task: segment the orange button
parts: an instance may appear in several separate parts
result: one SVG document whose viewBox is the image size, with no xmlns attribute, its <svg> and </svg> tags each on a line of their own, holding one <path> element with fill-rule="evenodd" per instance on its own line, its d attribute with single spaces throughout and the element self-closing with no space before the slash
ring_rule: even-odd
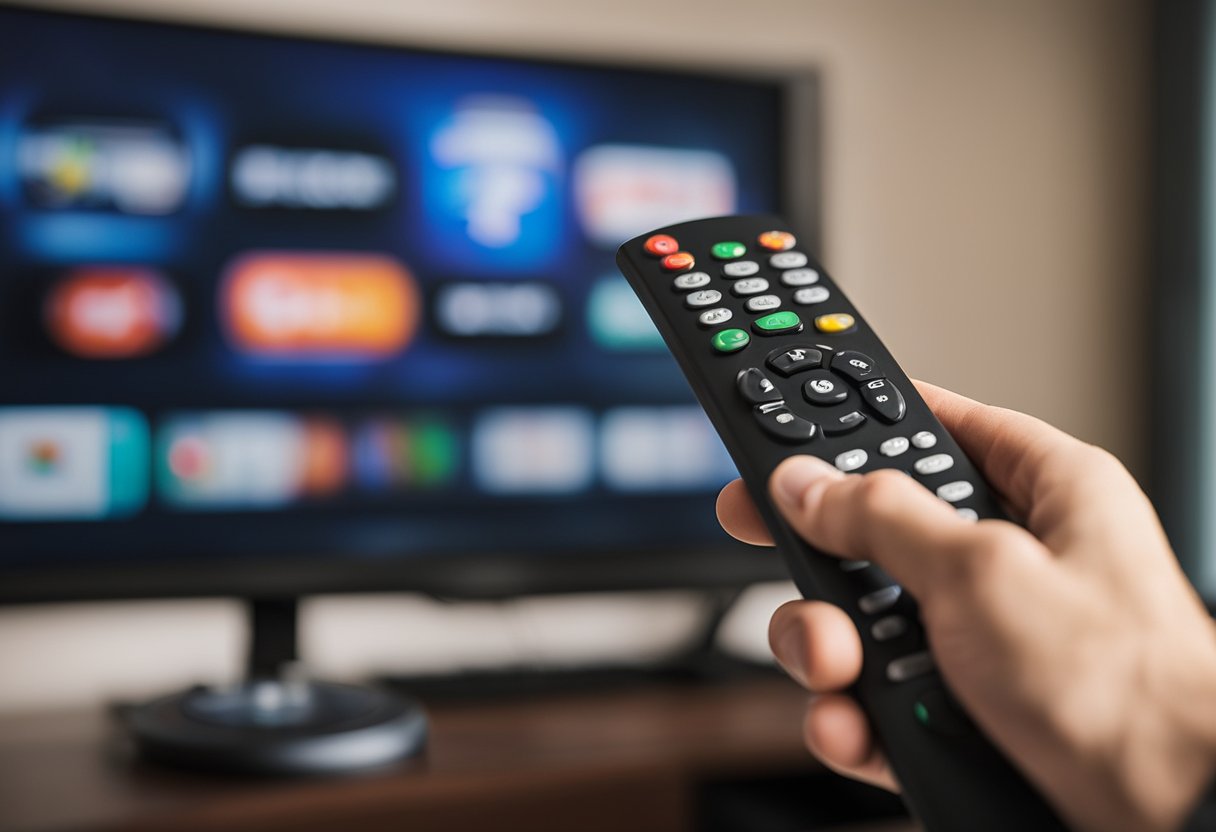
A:
<svg viewBox="0 0 1216 832">
<path fill-rule="evenodd" d="M 658 234 L 652 236 L 645 241 L 644 246 L 645 251 L 652 255 L 661 257 L 675 253 L 679 250 L 679 245 L 676 239 L 670 235 L 662 234 Z"/>
<path fill-rule="evenodd" d="M 788 232 L 775 230 L 770 230 L 760 234 L 758 238 L 758 244 L 763 248 L 770 251 L 785 251 L 793 248 L 796 243 L 795 236 Z"/>
<path fill-rule="evenodd" d="M 663 268 L 669 271 L 680 271 L 690 269 L 695 265 L 695 260 L 693 256 L 687 252 L 680 251 L 675 253 L 667 255 L 660 261 Z"/>
<path fill-rule="evenodd" d="M 150 354 L 166 342 L 177 330 L 181 315 L 179 297 L 157 271 L 141 267 L 107 266 L 77 268 L 52 290 L 46 303 L 46 319 L 51 338 L 64 350 L 79 357 L 93 359 L 128 359 Z"/>
<path fill-rule="evenodd" d="M 220 304 L 228 336 L 238 350 L 258 355 L 292 359 L 375 359 L 388 357 L 403 351 L 415 333 L 420 315 L 419 292 L 413 279 L 401 264 L 387 256 L 354 254 L 291 254 L 266 252 L 242 256 L 230 266 L 221 289 Z"/>
</svg>

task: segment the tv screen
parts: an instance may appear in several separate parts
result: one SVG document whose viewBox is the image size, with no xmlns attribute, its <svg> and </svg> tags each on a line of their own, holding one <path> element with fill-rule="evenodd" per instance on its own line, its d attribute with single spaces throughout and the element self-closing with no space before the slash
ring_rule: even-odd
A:
<svg viewBox="0 0 1216 832">
<path fill-rule="evenodd" d="M 673 553 L 728 558 L 760 560 L 730 544 L 713 521 L 713 497 L 734 469 L 654 329 L 612 262 L 618 243 L 649 228 L 694 217 L 785 208 L 783 155 L 789 134 L 787 80 L 507 59 L 10 9 L 0 11 L 0 565 L 9 596 L 21 594 L 21 576 L 73 576 L 74 583 L 40 583 L 35 596 L 251 590 L 253 583 L 286 589 L 408 587 L 442 562 L 458 582 L 524 557 L 539 570 L 600 564 L 579 583 L 643 581 L 648 562 Z"/>
</svg>

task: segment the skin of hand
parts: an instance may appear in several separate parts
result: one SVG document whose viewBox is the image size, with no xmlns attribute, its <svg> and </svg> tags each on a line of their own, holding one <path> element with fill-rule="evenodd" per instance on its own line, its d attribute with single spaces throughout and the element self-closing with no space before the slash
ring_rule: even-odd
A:
<svg viewBox="0 0 1216 832">
<path fill-rule="evenodd" d="M 918 600 L 929 643 L 944 679 L 971 717 L 1075 828 L 1086 830 L 1175 830 L 1216 774 L 1216 628 L 1180 568 L 1149 501 L 1117 458 L 1024 414 L 979 403 L 920 382 L 918 388 L 936 415 L 1025 527 L 1001 520 L 969 521 L 899 470 L 846 475 L 812 456 L 784 460 L 770 478 L 770 494 L 781 515 L 812 545 L 828 554 L 874 561 Z M 857 678 L 862 664 L 862 645 L 852 621 L 842 610 L 821 601 L 794 601 L 776 610 L 769 639 L 780 665 L 813 693 L 803 731 L 809 747 L 829 768 L 896 791 L 897 785 L 857 703 L 844 692 Z M 718 500 L 718 517 L 728 533 L 745 542 L 772 546 L 772 539 L 740 480 L 726 486 Z"/>
</svg>

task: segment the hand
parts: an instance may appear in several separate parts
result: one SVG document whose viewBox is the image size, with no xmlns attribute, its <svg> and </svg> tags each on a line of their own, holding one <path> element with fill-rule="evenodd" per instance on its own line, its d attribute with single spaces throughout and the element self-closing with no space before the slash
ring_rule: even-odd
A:
<svg viewBox="0 0 1216 832">
<path fill-rule="evenodd" d="M 1074 827 L 1096 830 L 1166 830 L 1176 828 L 1216 772 L 1216 628 L 1181 571 L 1148 500 L 1122 465 L 1109 453 L 1081 442 L 1027 415 L 983 405 L 931 385 L 917 385 L 932 409 L 1026 528 L 998 520 L 967 521 L 913 479 L 895 470 L 846 475 L 816 458 L 801 455 L 784 461 L 771 476 L 770 493 L 777 508 L 799 534 L 821 551 L 877 563 L 918 600 L 932 652 L 948 685 L 972 717 Z M 840 609 L 822 602 L 798 600 L 776 610 L 769 639 L 781 666 L 818 696 L 810 702 L 805 727 L 806 744 L 827 766 L 855 778 L 896 790 L 897 785 L 857 703 L 842 692 L 858 678 L 862 660 L 861 642 L 851 619 Z M 771 545 L 772 538 L 738 480 L 725 488 L 718 500 L 718 517 L 728 533 L 745 542 Z"/>
</svg>

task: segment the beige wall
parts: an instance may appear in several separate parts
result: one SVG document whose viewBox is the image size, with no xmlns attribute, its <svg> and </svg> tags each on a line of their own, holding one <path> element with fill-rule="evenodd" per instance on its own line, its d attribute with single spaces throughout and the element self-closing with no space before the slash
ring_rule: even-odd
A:
<svg viewBox="0 0 1216 832">
<path fill-rule="evenodd" d="M 1148 3 L 1131 0 L 753 0 L 742 4 L 695 0 L 623 0 L 579 6 L 566 0 L 181 0 L 109 0 L 57 4 L 133 11 L 320 33 L 554 55 L 820 67 L 824 86 L 825 260 L 912 373 L 990 401 L 1027 410 L 1110 448 L 1141 472 L 1146 457 L 1141 400 L 1134 381 L 1145 363 Z M 598 651 L 626 653 L 687 634 L 692 615 L 687 598 L 676 596 L 652 600 L 529 603 L 454 609 L 405 598 L 325 602 L 310 615 L 307 644 L 321 669 L 352 673 L 365 666 L 485 662 L 496 655 L 570 658 L 591 640 Z M 0 708 L 22 708 L 53 701 L 88 701 L 116 693 L 136 693 L 188 679 L 231 675 L 238 651 L 239 625 L 234 606 L 215 602 L 8 611 L 0 615 Z M 738 621 L 736 638 L 755 645 L 779 587 Z M 633 630 L 609 645 L 598 634 L 630 621 Z"/>
</svg>

